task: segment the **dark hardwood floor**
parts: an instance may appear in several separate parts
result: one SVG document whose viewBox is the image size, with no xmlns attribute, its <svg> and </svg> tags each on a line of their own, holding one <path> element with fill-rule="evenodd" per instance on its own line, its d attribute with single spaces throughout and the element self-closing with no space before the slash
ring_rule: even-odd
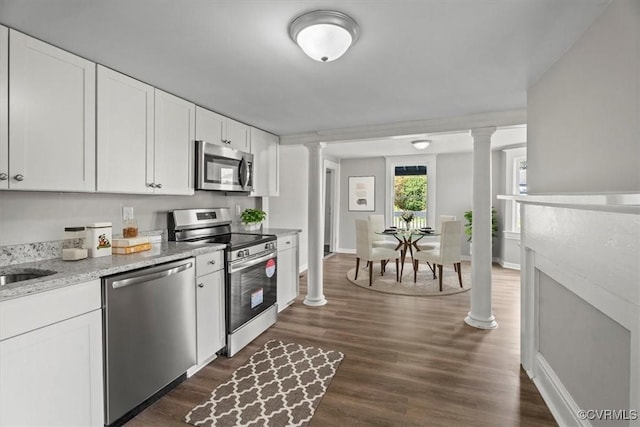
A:
<svg viewBox="0 0 640 427">
<path fill-rule="evenodd" d="M 324 293 L 329 303 L 322 307 L 308 307 L 302 304 L 306 289 L 306 276 L 301 277 L 301 295 L 292 306 L 280 313 L 278 323 L 231 359 L 220 357 L 134 418 L 126 426 L 186 426 L 181 420 L 191 408 L 206 399 L 211 390 L 230 376 L 234 369 L 242 364 L 269 339 L 278 339 L 342 351 L 345 357 L 311 421 L 310 426 L 551 426 L 557 425 L 537 390 L 519 364 L 519 272 L 493 266 L 494 313 L 499 324 L 498 330 L 484 331 L 467 326 L 463 321 L 469 309 L 470 292 L 442 297 L 414 297 L 383 294 L 356 287 L 346 280 L 346 271 L 356 265 L 353 255 L 337 254 L 324 260 Z"/>
</svg>

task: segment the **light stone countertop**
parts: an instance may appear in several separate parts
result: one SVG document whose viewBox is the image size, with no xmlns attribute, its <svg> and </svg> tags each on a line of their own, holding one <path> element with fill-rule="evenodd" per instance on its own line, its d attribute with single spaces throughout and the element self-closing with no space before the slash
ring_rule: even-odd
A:
<svg viewBox="0 0 640 427">
<path fill-rule="evenodd" d="M 164 242 L 152 246 L 152 250 L 128 255 L 117 255 L 73 261 L 64 261 L 60 258 L 49 259 L 5 266 L 0 266 L 0 274 L 23 272 L 31 270 L 52 270 L 57 272 L 51 275 L 0 286 L 0 302 L 11 299 L 49 290 L 85 282 L 105 276 L 164 263 L 213 252 L 224 249 L 225 244 Z"/>
</svg>

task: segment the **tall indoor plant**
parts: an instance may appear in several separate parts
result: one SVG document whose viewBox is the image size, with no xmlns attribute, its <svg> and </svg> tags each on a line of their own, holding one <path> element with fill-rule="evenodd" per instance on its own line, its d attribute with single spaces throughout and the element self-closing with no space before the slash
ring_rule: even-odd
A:
<svg viewBox="0 0 640 427">
<path fill-rule="evenodd" d="M 464 213 L 464 217 L 467 221 L 464 232 L 468 237 L 467 241 L 471 243 L 472 237 L 472 212 L 473 211 L 469 210 Z M 491 223 L 492 235 L 492 240 L 496 238 L 498 234 L 498 229 L 497 210 L 492 206 L 492 219 Z"/>
</svg>

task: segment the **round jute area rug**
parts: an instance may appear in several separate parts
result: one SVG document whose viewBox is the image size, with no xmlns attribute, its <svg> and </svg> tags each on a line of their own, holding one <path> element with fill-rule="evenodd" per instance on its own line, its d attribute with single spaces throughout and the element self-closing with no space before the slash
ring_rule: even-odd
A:
<svg viewBox="0 0 640 427">
<path fill-rule="evenodd" d="M 433 274 L 426 264 L 420 264 L 417 276 L 417 282 L 413 283 L 413 268 L 409 258 L 405 264 L 404 272 L 401 283 L 396 281 L 395 263 L 391 262 L 387 265 L 384 275 L 380 276 L 380 262 L 374 263 L 373 278 L 373 284 L 369 287 L 369 270 L 361 266 L 357 280 L 354 279 L 355 273 L 355 267 L 347 272 L 347 278 L 352 284 L 366 289 L 384 293 L 414 296 L 437 296 L 450 295 L 468 291 L 471 287 L 471 272 L 470 263 L 466 262 L 461 263 L 462 273 L 462 289 L 459 284 L 458 277 L 452 266 L 443 266 L 443 291 L 439 291 L 438 279 L 433 279 Z"/>
</svg>

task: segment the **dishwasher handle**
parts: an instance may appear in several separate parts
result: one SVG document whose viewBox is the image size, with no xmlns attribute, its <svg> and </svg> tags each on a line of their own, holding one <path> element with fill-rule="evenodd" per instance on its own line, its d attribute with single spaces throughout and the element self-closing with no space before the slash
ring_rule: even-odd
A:
<svg viewBox="0 0 640 427">
<path fill-rule="evenodd" d="M 173 267 L 168 268 L 158 271 L 148 273 L 133 277 L 126 278 L 118 280 L 112 282 L 112 288 L 115 289 L 133 285 L 141 283 L 174 275 L 186 270 L 192 268 L 193 264 L 190 260 L 189 262 Z"/>
</svg>

